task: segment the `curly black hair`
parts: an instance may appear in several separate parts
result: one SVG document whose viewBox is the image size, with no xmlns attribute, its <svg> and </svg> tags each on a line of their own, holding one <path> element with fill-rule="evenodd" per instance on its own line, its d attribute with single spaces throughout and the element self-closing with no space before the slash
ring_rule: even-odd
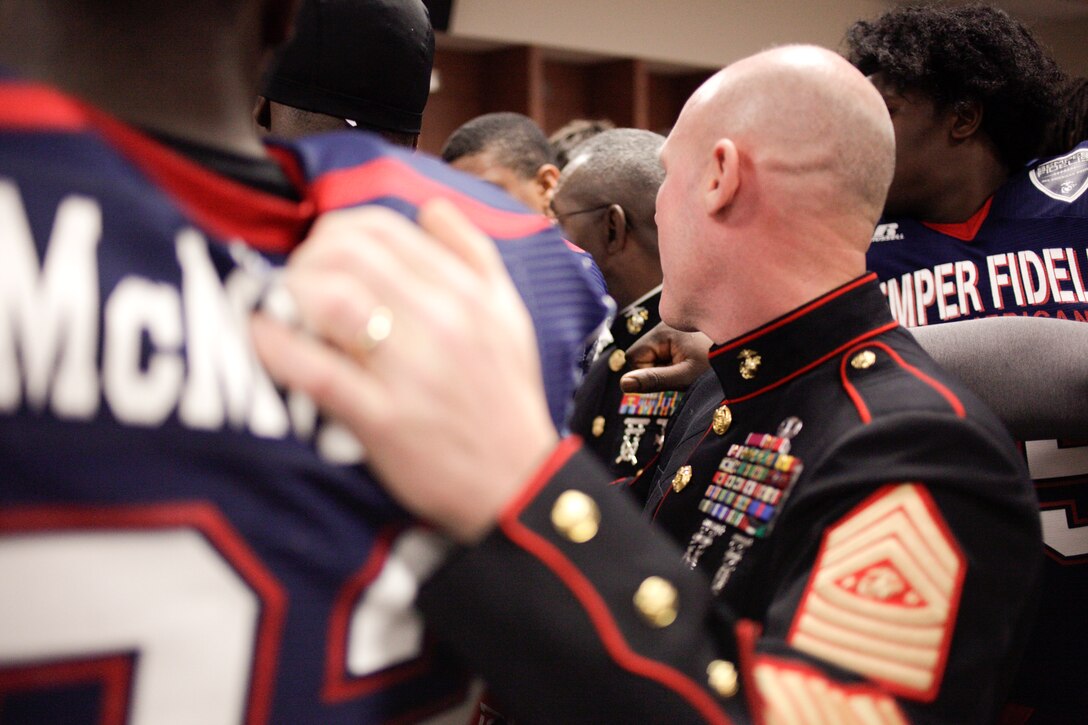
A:
<svg viewBox="0 0 1088 725">
<path fill-rule="evenodd" d="M 958 108 L 964 103 L 979 102 L 983 108 L 982 129 L 995 144 L 1001 159 L 1013 171 L 1035 157 L 1047 130 L 1058 113 L 1065 75 L 1024 26 L 1000 9 L 980 4 L 960 6 L 906 6 L 889 11 L 874 21 L 858 21 L 846 31 L 847 57 L 866 76 L 878 73 L 899 89 L 921 92 L 933 100 L 939 109 Z"/>
</svg>

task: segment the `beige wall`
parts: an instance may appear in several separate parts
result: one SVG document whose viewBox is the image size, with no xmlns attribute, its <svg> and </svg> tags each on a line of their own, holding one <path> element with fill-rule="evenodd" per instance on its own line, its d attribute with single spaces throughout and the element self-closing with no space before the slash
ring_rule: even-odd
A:
<svg viewBox="0 0 1088 725">
<path fill-rule="evenodd" d="M 856 19 L 875 16 L 894 3 L 887 0 L 454 0 L 450 35 L 507 43 L 529 44 L 704 67 L 719 67 L 768 46 L 790 42 L 810 42 L 838 49 L 846 27 Z M 1068 72 L 1088 76 L 1088 17 L 1044 21 L 1024 17 Z M 1023 14 L 1039 8 L 1038 2 L 1005 0 L 1011 12 Z"/>
<path fill-rule="evenodd" d="M 1088 19 L 1043 22 L 1037 22 L 1032 24 L 1036 37 L 1051 50 L 1055 58 L 1065 71 L 1073 75 L 1088 76 Z"/>
<path fill-rule="evenodd" d="M 455 0 L 451 23 L 451 35 L 510 43 L 522 43 L 715 68 L 774 44 L 808 42 L 838 48 L 846 27 L 857 18 L 878 15 L 886 5 L 879 0 Z"/>
</svg>

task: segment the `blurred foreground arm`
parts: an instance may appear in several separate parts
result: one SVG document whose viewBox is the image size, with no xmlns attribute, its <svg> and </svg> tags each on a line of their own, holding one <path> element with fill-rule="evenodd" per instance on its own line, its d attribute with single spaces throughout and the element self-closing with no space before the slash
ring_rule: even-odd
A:
<svg viewBox="0 0 1088 725">
<path fill-rule="evenodd" d="M 307 332 L 259 315 L 252 324 L 256 346 L 269 371 L 281 383 L 311 395 L 324 410 L 344 422 L 367 447 L 367 461 L 394 498 L 468 547 L 445 564 L 421 592 L 418 604 L 433 632 L 486 678 L 500 700 L 520 722 L 727 722 L 748 720 L 733 620 L 715 606 L 704 578 L 686 568 L 676 545 L 644 520 L 629 499 L 607 488 L 608 472 L 572 437 L 559 444 L 546 409 L 532 328 L 492 244 L 446 203 L 434 202 L 420 211 L 421 230 L 397 215 L 375 208 L 327 215 L 292 258 L 284 278 Z"/>
<path fill-rule="evenodd" d="M 441 234 L 446 243 L 439 246 L 402 215 L 376 207 L 324 215 L 307 241 L 294 255 L 283 279 L 310 334 L 259 315 L 253 322 L 255 343 L 272 376 L 289 387 L 307 393 L 326 411 L 346 424 L 367 447 L 367 464 L 376 471 L 391 494 L 407 508 L 464 543 L 480 539 L 557 442 L 543 392 L 535 339 L 529 317 L 492 243 L 445 201 L 423 207 L 420 224 Z"/>
</svg>

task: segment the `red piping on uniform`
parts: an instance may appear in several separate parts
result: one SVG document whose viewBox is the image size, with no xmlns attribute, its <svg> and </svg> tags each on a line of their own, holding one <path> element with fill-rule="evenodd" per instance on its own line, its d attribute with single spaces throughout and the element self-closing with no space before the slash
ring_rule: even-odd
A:
<svg viewBox="0 0 1088 725">
<path fill-rule="evenodd" d="M 673 668 L 635 653 L 629 648 L 602 597 L 584 575 L 551 543 L 515 520 L 503 522 L 502 527 L 508 538 L 542 563 L 556 575 L 578 600 L 596 630 L 602 645 L 617 665 L 638 677 L 653 681 L 676 694 L 686 701 L 708 722 L 728 725 L 732 722 L 705 691 L 693 681 Z"/>
<path fill-rule="evenodd" d="M 885 351 L 892 359 L 908 372 L 930 386 L 949 403 L 957 417 L 962 418 L 966 417 L 965 409 L 962 403 L 954 393 L 941 383 L 906 362 L 894 351 L 882 342 L 869 343 L 866 347 L 878 347 Z"/>
<path fill-rule="evenodd" d="M 867 424 L 871 422 L 871 414 L 868 408 L 854 386 L 847 377 L 846 365 L 850 354 L 848 353 L 842 357 L 840 365 L 840 376 L 842 384 L 848 396 L 854 404 L 858 412 L 860 420 L 863 424 Z"/>
<path fill-rule="evenodd" d="M 765 725 L 765 703 L 756 682 L 754 670 L 756 663 L 756 643 L 762 632 L 762 627 L 754 620 L 742 619 L 736 624 L 735 633 L 738 650 L 738 662 L 742 683 L 745 689 L 749 710 L 753 717 L 754 725 Z"/>
<path fill-rule="evenodd" d="M 562 441 L 526 487 L 500 518 L 500 527 L 508 538 L 542 563 L 573 593 L 588 616 L 606 651 L 619 666 L 637 676 L 654 681 L 683 698 L 709 722 L 728 725 L 731 721 L 704 690 L 677 670 L 633 652 L 628 646 L 601 596 L 584 575 L 551 543 L 522 524 L 516 517 L 581 446 L 581 440 L 576 436 L 570 436 Z"/>
<path fill-rule="evenodd" d="M 898 327 L 900 323 L 893 321 L 863 334 L 849 341 L 805 366 L 771 384 L 744 396 L 727 400 L 728 403 L 738 403 L 748 400 L 768 391 L 776 388 L 813 368 L 818 366 L 832 357 L 853 345 Z"/>
<path fill-rule="evenodd" d="M 851 291 L 872 281 L 876 278 L 876 273 L 870 273 L 853 281 L 808 304 L 780 319 L 756 330 L 750 334 L 732 342 L 725 346 L 711 352 L 708 357 L 713 358 L 723 353 L 734 349 L 754 339 L 761 337 L 774 330 L 779 328 L 792 321 L 809 313 L 814 310 Z"/>
<path fill-rule="evenodd" d="M 964 222 L 943 224 L 939 223 L 923 222 L 923 225 L 938 232 L 966 242 L 973 241 L 980 228 L 988 216 L 994 196 L 990 196 L 980 209 Z"/>
<path fill-rule="evenodd" d="M 505 521 L 513 522 L 528 503 L 532 501 L 543 487 L 550 481 L 552 477 L 582 446 L 582 439 L 576 435 L 570 435 L 560 441 L 549 456 L 534 474 L 520 494 L 515 497 L 501 513 L 499 517 L 500 526 Z"/>
</svg>

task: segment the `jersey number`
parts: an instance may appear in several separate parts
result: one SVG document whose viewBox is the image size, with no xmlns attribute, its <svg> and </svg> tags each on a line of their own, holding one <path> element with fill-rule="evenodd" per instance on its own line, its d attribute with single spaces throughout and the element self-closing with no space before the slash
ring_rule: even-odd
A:
<svg viewBox="0 0 1088 725">
<path fill-rule="evenodd" d="M 1060 559 L 1066 560 L 1088 556 L 1088 520 L 1079 519 L 1075 501 L 1055 502 L 1048 507 L 1048 503 L 1043 501 L 1044 509 L 1040 512 L 1044 543 L 1053 555 Z M 1046 485 L 1048 480 L 1088 476 L 1088 446 L 1059 447 L 1056 440 L 1026 441 L 1025 448 L 1030 474 L 1037 484 Z"/>
<path fill-rule="evenodd" d="M 0 684 L 1 690 L 33 688 L 35 681 L 84 681 L 105 686 L 102 722 L 138 725 L 196 723 L 221 725 L 267 721 L 274 669 L 287 601 L 280 586 L 220 516 L 208 506 L 135 509 L 109 514 L 62 511 L 5 512 L 0 520 Z M 419 576 L 437 562 L 428 560 L 427 534 L 412 529 L 398 537 L 378 573 L 358 599 L 348 625 L 345 666 L 353 677 L 363 677 L 415 658 L 421 649 L 422 625 L 409 606 Z"/>
</svg>

